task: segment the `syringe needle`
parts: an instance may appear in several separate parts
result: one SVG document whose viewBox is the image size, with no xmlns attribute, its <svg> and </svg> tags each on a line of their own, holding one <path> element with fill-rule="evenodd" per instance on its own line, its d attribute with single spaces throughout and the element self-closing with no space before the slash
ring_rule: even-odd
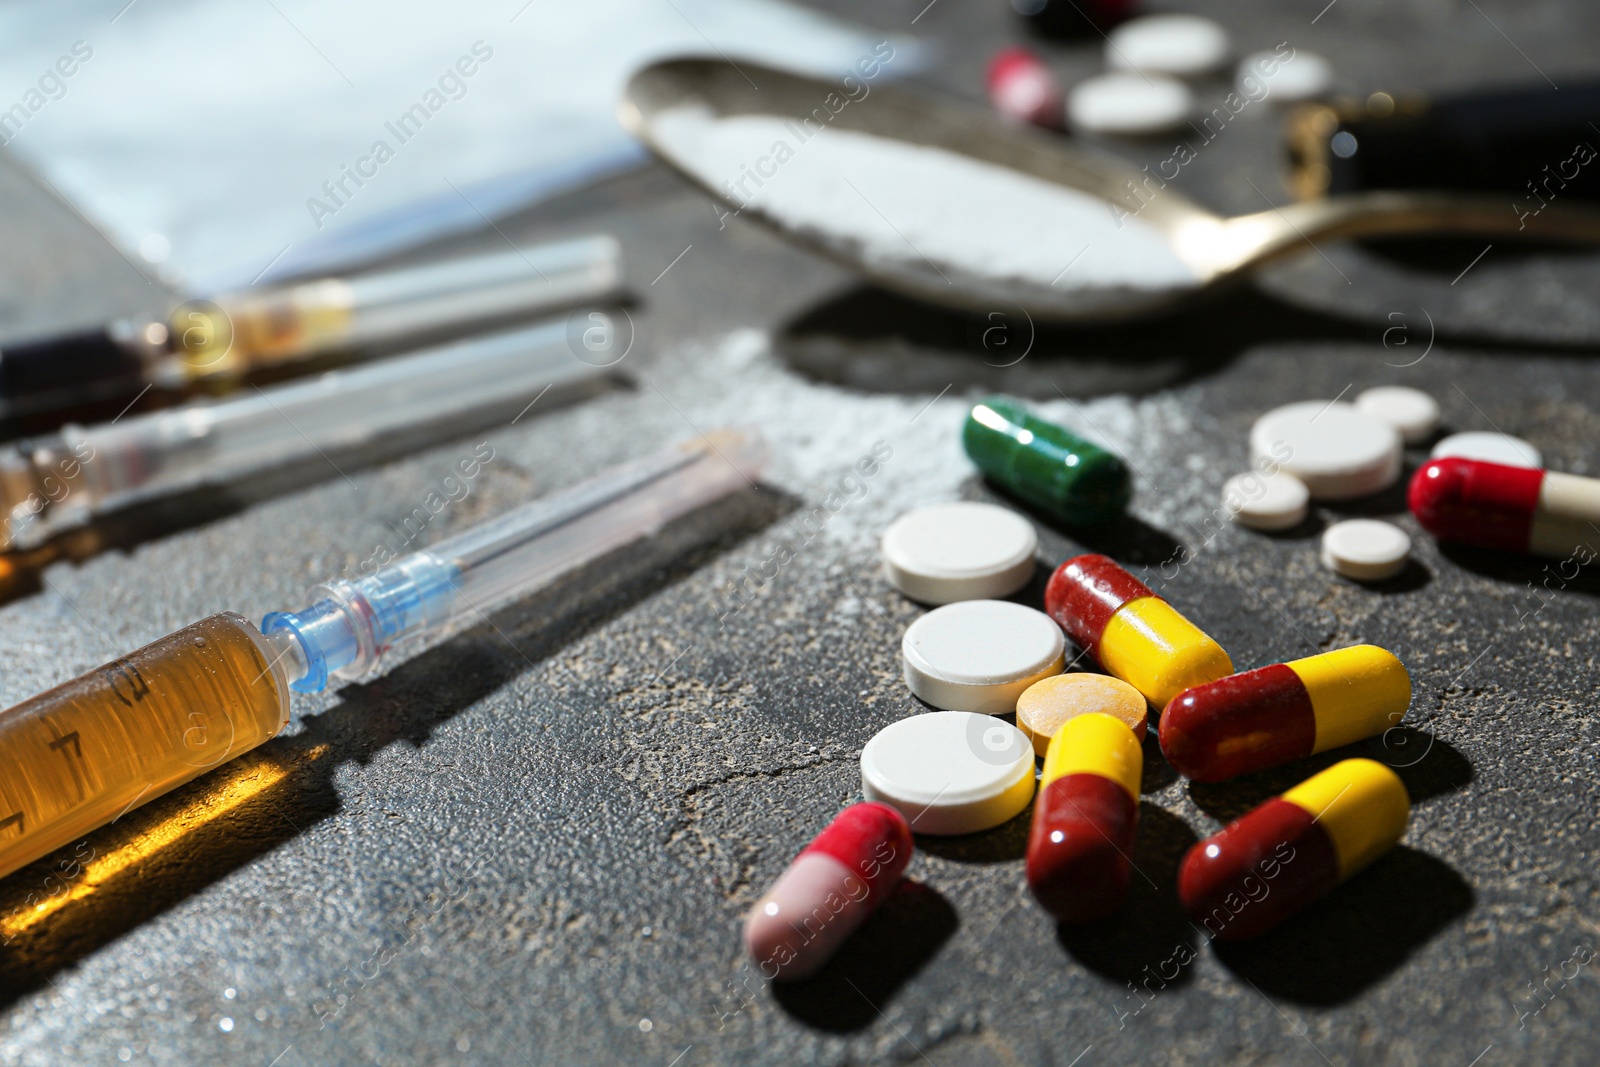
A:
<svg viewBox="0 0 1600 1067">
<path fill-rule="evenodd" d="M 441 636 L 754 481 L 765 463 L 765 444 L 754 432 L 723 431 L 633 462 L 507 513 L 355 580 L 333 580 L 308 610 L 268 615 L 261 631 L 231 611 L 214 615 L 0 713 L 0 877 L 275 736 L 290 719 L 289 691 L 320 691 L 331 676 L 343 679 L 373 672 L 400 640 Z"/>
<path fill-rule="evenodd" d="M 355 580 L 338 579 L 319 586 L 314 604 L 299 612 L 269 613 L 261 627 L 271 640 L 292 634 L 306 669 L 291 681 L 296 690 L 315 692 L 325 687 L 329 677 L 358 678 L 372 671 L 391 647 L 427 634 L 439 634 L 487 613 L 620 546 L 654 532 L 668 521 L 750 484 L 766 463 L 765 443 L 752 431 L 722 431 L 620 467 L 543 500 L 533 502 Z"/>
</svg>

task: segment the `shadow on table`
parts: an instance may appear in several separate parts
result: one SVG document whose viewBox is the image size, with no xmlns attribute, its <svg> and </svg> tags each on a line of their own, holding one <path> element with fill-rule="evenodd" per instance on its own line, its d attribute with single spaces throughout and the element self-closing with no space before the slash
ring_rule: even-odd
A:
<svg viewBox="0 0 1600 1067">
<path fill-rule="evenodd" d="M 1057 941 L 1075 960 L 1102 977 L 1136 986 L 1121 1009 L 1136 1014 L 1143 1002 L 1163 990 L 1192 980 L 1187 966 L 1198 954 L 1196 932 L 1178 904 L 1176 885 L 1177 868 L 1183 856 L 1198 838 L 1184 820 L 1145 800 L 1140 809 L 1132 875 L 1124 908 L 1109 918 L 1090 923 L 1057 925 Z"/>
<path fill-rule="evenodd" d="M 1213 942 L 1216 957 L 1230 970 L 1254 984 L 1266 996 L 1308 1005 L 1329 1006 L 1348 1001 L 1389 974 L 1438 932 L 1469 911 L 1475 898 L 1468 884 L 1446 864 L 1425 853 L 1400 844 L 1324 898 L 1257 939 L 1238 943 Z"/>
<path fill-rule="evenodd" d="M 446 722 L 510 681 L 793 510 L 796 501 L 769 489 L 748 489 L 670 524 L 653 539 L 613 552 L 484 623 L 410 659 L 374 681 L 344 686 L 331 709 L 303 718 L 300 732 L 275 739 L 89 834 L 79 842 L 0 880 L 0 1007 L 14 1002 L 72 964 L 345 810 L 334 781 L 340 766 L 366 763 L 397 741 L 418 749 Z"/>
<path fill-rule="evenodd" d="M 1396 481 L 1379 492 L 1343 500 L 1318 500 L 1316 506 L 1332 513 L 1334 521 L 1357 518 L 1387 519 L 1409 512 L 1408 493 L 1411 479 L 1420 464 L 1407 461 L 1403 464 L 1401 473 Z"/>
<path fill-rule="evenodd" d="M 1463 268 L 1485 252 L 1483 240 L 1477 236 L 1440 234 L 1359 238 L 1356 243 L 1374 256 L 1398 266 L 1443 280 L 1459 279 Z M 1502 262 L 1543 261 L 1553 258 L 1583 259 L 1593 255 L 1592 247 L 1582 244 L 1524 238 L 1512 243 L 1496 242 L 1495 259 Z"/>
<path fill-rule="evenodd" d="M 1029 584 L 1011 598 L 1032 597 L 1019 601 L 1034 606 L 1042 605 L 1044 588 L 1055 568 L 1066 559 L 1085 552 L 1104 553 L 1129 568 L 1178 563 L 1183 557 L 1183 546 L 1169 534 L 1127 512 L 1110 522 L 1091 526 L 1071 526 L 1048 516 L 979 475 L 975 474 L 962 481 L 959 491 L 962 500 L 998 504 L 1023 513 L 1034 523 L 1040 536 L 1040 566 Z"/>
<path fill-rule="evenodd" d="M 902 880 L 861 928 L 854 932 L 821 971 L 805 980 L 771 983 L 772 996 L 788 1014 L 817 1029 L 837 1033 L 857 1031 L 881 1019 L 883 1011 L 901 987 L 927 965 L 960 925 L 955 909 L 932 887 L 908 879 Z"/>
<path fill-rule="evenodd" d="M 867 392 L 932 395 L 948 388 L 955 392 L 998 391 L 1026 398 L 1093 397 L 1114 393 L 1147 394 L 1221 369 L 1247 350 L 1264 343 L 1300 341 L 1341 342 L 1382 345 L 1389 321 L 1362 322 L 1291 304 L 1248 284 L 1239 284 L 1162 312 L 1108 324 L 1065 324 L 1034 321 L 1019 307 L 999 305 L 987 312 L 965 312 L 927 303 L 870 285 L 848 289 L 795 316 L 774 335 L 774 350 L 797 372 L 809 378 Z M 1595 345 L 1501 339 L 1440 330 L 1434 340 L 1460 350 L 1590 356 Z"/>
<path fill-rule="evenodd" d="M 1347 579 L 1369 592 L 1391 595 L 1415 592 L 1426 587 L 1433 579 L 1432 573 L 1414 558 L 1409 558 L 1399 573 L 1388 578 L 1380 580 L 1363 580 L 1358 582 L 1354 579 Z"/>
<path fill-rule="evenodd" d="M 1365 340 L 1370 332 L 1363 326 L 1298 310 L 1249 288 L 1237 288 L 1178 312 L 1115 323 L 1066 325 L 1033 321 L 1017 306 L 998 306 L 990 312 L 967 312 L 941 307 L 865 285 L 843 293 L 802 313 L 774 335 L 775 352 L 800 373 L 815 379 L 869 392 L 934 393 L 949 387 L 957 393 L 989 389 L 1027 398 L 1090 397 L 1122 392 L 1144 394 L 1217 370 L 1259 341 L 1287 336 Z"/>
<path fill-rule="evenodd" d="M 1218 958 L 1234 972 L 1254 983 L 1265 995 L 1313 1005 L 1332 1005 L 1348 1000 L 1387 975 L 1433 935 L 1470 909 L 1474 895 L 1464 880 L 1442 861 L 1400 844 L 1368 868 L 1318 902 L 1258 939 L 1240 943 L 1212 942 Z M 1223 783 L 1189 783 L 1189 795 L 1201 809 L 1227 823 L 1342 759 L 1364 757 L 1386 763 L 1401 779 L 1413 803 L 1466 788 L 1474 774 L 1470 763 L 1458 750 L 1430 733 L 1401 726 L 1381 737 Z"/>
<path fill-rule="evenodd" d="M 1020 861 L 1025 857 L 1033 810 L 1032 802 L 1020 812 L 999 826 L 980 832 L 952 836 L 916 835 L 917 850 L 954 862 L 974 864 L 991 864 Z M 1014 722 L 1009 716 L 1001 716 L 1001 720 L 1009 723 Z"/>
<path fill-rule="evenodd" d="M 1166 759 L 1160 748 L 1157 716 L 1151 714 L 1144 735 L 1140 738 L 1143 754 L 1143 764 L 1141 776 L 1141 794 L 1146 795 L 1158 792 L 1176 782 L 1180 776 Z"/>
<path fill-rule="evenodd" d="M 1600 568 L 1591 560 L 1586 564 L 1580 552 L 1561 559 L 1476 548 L 1447 542 L 1439 542 L 1441 553 L 1452 562 L 1479 575 L 1523 587 L 1527 593 L 1516 610 L 1520 619 L 1537 613 L 1548 599 L 1567 594 L 1585 594 L 1592 597 L 1600 595 Z M 1592 549 L 1600 549 L 1600 534 L 1591 541 Z"/>
<path fill-rule="evenodd" d="M 1396 727 L 1384 735 L 1253 774 L 1217 783 L 1190 782 L 1187 787 L 1190 797 L 1199 808 L 1223 823 L 1230 822 L 1336 763 L 1353 758 L 1367 758 L 1386 764 L 1400 777 L 1413 803 L 1463 789 L 1473 780 L 1473 767 L 1461 752 L 1433 734 L 1408 727 Z"/>
</svg>

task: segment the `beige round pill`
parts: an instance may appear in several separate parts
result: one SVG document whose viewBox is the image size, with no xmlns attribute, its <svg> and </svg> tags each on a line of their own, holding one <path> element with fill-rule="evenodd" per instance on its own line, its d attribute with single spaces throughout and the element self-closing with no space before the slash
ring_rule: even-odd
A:
<svg viewBox="0 0 1600 1067">
<path fill-rule="evenodd" d="M 1144 696 L 1130 684 L 1114 677 L 1089 673 L 1071 673 L 1052 676 L 1035 683 L 1018 698 L 1016 706 L 1016 725 L 1029 738 L 1037 755 L 1044 756 L 1055 733 L 1070 719 L 1088 713 L 1107 714 L 1127 724 L 1138 738 L 1144 738 L 1148 722 L 1148 704 Z"/>
</svg>

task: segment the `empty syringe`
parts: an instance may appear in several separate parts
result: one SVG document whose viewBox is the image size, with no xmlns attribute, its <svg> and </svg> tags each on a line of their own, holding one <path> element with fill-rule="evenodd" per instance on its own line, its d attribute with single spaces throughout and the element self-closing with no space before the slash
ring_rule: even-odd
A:
<svg viewBox="0 0 1600 1067">
<path fill-rule="evenodd" d="M 356 445 L 416 426 L 459 418 L 475 410 L 531 398 L 550 385 L 569 385 L 606 373 L 574 355 L 565 322 L 557 322 L 491 335 L 253 391 L 227 400 L 203 401 L 89 427 L 67 424 L 59 432 L 0 447 L 0 548 L 30 548 L 93 517 L 138 502 L 206 485 L 220 485 L 285 464 Z"/>
<path fill-rule="evenodd" d="M 318 589 L 310 608 L 267 615 L 261 631 L 232 611 L 215 614 L 0 713 L 0 877 L 276 736 L 290 720 L 290 690 L 318 692 L 333 679 L 367 676 L 387 664 L 403 645 L 408 652 L 481 619 L 603 555 L 659 531 L 666 523 L 754 483 L 766 461 L 765 444 L 754 432 L 724 430 L 665 450 L 499 516 L 355 580 L 336 580 Z"/>
<path fill-rule="evenodd" d="M 182 304 L 163 322 L 148 318 L 125 318 L 85 332 L 0 344 L 0 412 L 25 415 L 133 395 L 149 387 L 175 391 L 198 385 L 214 390 L 229 388 L 254 371 L 337 352 L 391 349 L 457 336 L 496 323 L 614 299 L 622 283 L 619 243 L 609 235 L 594 236 L 345 277 L 315 278 L 292 284 L 240 290 Z"/>
<path fill-rule="evenodd" d="M 151 372 L 152 380 L 171 389 L 193 382 L 228 385 L 254 370 L 337 351 L 376 349 L 438 337 L 515 315 L 522 317 L 617 297 L 621 285 L 620 246 L 614 237 L 597 235 L 521 250 L 515 249 L 345 278 L 323 278 L 281 287 L 245 290 L 181 305 L 172 312 L 168 324 L 171 352 Z"/>
</svg>

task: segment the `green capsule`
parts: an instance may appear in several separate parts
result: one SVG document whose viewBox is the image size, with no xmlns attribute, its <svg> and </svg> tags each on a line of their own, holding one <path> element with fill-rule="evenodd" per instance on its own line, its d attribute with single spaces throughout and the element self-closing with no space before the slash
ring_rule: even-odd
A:
<svg viewBox="0 0 1600 1067">
<path fill-rule="evenodd" d="M 1122 514 L 1133 493 L 1128 469 L 1119 457 L 1057 425 L 1035 417 L 1015 401 L 999 396 L 986 398 L 971 408 L 963 430 L 963 446 L 968 456 L 995 484 L 1058 521 L 1071 525 L 1106 523 Z"/>
</svg>

